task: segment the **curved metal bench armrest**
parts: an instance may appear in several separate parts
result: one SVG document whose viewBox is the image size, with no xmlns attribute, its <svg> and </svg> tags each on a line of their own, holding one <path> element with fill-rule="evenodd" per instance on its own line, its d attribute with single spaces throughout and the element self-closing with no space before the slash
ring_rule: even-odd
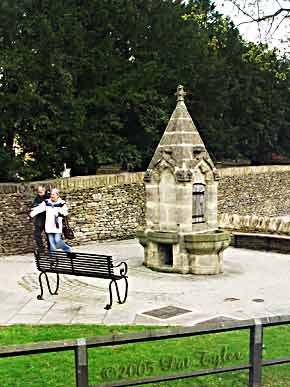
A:
<svg viewBox="0 0 290 387">
<path fill-rule="evenodd" d="M 113 268 L 119 268 L 120 276 L 124 276 L 123 277 L 127 275 L 128 270 L 128 266 L 126 262 L 123 261 L 117 265 L 113 266 Z"/>
</svg>

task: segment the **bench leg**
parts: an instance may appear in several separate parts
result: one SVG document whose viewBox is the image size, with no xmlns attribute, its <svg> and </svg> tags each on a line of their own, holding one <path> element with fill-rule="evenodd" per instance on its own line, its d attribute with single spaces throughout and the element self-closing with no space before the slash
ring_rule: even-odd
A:
<svg viewBox="0 0 290 387">
<path fill-rule="evenodd" d="M 113 298 L 112 293 L 112 283 L 116 281 L 112 280 L 111 281 L 109 285 L 110 301 L 110 303 L 105 306 L 106 311 L 107 310 L 111 309 L 112 305 Z"/>
<path fill-rule="evenodd" d="M 123 299 L 124 300 L 121 300 L 119 291 L 117 282 L 115 283 L 117 295 L 119 305 L 120 304 L 126 303 L 125 302 L 127 298 L 128 290 L 128 281 L 126 277 L 123 277 L 123 278 L 125 281 L 125 293 Z"/>
<path fill-rule="evenodd" d="M 118 287 L 117 281 L 112 279 L 109 285 L 110 299 L 110 303 L 105 306 L 106 311 L 107 310 L 111 309 L 113 300 L 112 289 L 112 284 L 114 283 L 115 285 L 118 301 L 119 304 L 122 304 L 126 302 L 128 291 L 128 281 L 126 277 L 122 277 L 125 281 L 125 294 L 123 298 L 124 299 L 121 299 L 120 294 Z"/>
<path fill-rule="evenodd" d="M 39 281 L 41 292 L 41 294 L 37 296 L 38 301 L 39 300 L 43 299 L 43 290 L 42 279 L 42 275 L 44 275 L 46 279 L 48 289 L 50 294 L 53 295 L 57 295 L 57 294 L 59 287 L 59 275 L 57 272 L 57 279 L 56 288 L 54 292 L 51 289 L 49 281 L 47 274 L 48 273 L 42 272 L 41 273 L 39 276 Z"/>
</svg>

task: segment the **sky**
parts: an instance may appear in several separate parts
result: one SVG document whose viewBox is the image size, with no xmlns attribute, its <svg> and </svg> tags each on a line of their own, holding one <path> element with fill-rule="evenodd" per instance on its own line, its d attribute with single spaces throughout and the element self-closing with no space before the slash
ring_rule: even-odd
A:
<svg viewBox="0 0 290 387">
<path fill-rule="evenodd" d="M 259 25 L 255 22 L 251 23 L 239 24 L 249 20 L 249 18 L 238 11 L 236 7 L 228 0 L 214 0 L 217 10 L 225 15 L 229 16 L 238 27 L 243 37 L 248 40 L 257 42 L 261 40 L 268 43 L 270 47 L 276 47 L 283 51 L 283 50 L 290 51 L 290 43 L 285 40 L 290 37 L 290 24 L 289 19 L 281 22 L 282 19 L 285 13 L 276 17 L 271 30 L 276 32 L 271 36 L 270 32 L 267 34 L 270 25 L 269 22 L 260 23 Z M 261 11 L 265 15 L 271 14 L 278 10 L 281 7 L 285 7 L 290 8 L 290 0 L 260 0 L 261 7 Z M 257 9 L 253 7 L 252 11 L 248 10 L 253 15 L 257 14 Z M 239 0 L 240 4 L 249 3 L 247 0 Z M 281 23 L 278 29 L 275 28 Z M 282 39 L 285 43 L 280 43 Z"/>
</svg>

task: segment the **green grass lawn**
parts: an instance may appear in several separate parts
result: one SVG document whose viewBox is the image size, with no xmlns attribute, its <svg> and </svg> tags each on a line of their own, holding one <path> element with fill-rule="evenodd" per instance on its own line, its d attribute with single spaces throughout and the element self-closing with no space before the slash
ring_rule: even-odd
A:
<svg viewBox="0 0 290 387">
<path fill-rule="evenodd" d="M 249 330 L 232 332 L 185 338 L 99 348 L 89 349 L 89 384 L 94 384 L 110 382 L 117 380 L 167 374 L 184 373 L 200 369 L 226 366 L 248 362 Z M 55 353 L 41 354 L 11 358 L 0 359 L 0 387 L 75 387 L 74 355 L 73 351 Z M 0 327 L 0 345 L 6 345 L 106 335 L 152 329 L 161 329 L 156 327 L 129 326 L 64 325 L 31 326 L 16 325 L 9 327 Z M 160 383 L 153 386 L 196 387 L 236 387 L 247 386 L 248 371 L 239 372 Z M 264 332 L 264 348 L 263 355 L 264 359 L 289 356 L 290 350 L 290 326 L 281 326 L 280 327 L 266 328 Z M 290 365 L 266 367 L 263 370 L 263 387 L 290 387 Z"/>
</svg>

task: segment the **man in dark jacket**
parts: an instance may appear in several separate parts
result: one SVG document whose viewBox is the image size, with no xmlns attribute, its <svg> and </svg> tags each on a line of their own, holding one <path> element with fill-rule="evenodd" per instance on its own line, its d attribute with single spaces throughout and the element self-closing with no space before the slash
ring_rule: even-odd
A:
<svg viewBox="0 0 290 387">
<path fill-rule="evenodd" d="M 38 250 L 44 250 L 43 240 L 42 238 L 42 234 L 45 229 L 45 216 L 46 216 L 45 212 L 39 214 L 34 217 L 34 237 L 36 244 Z M 35 207 L 42 203 L 42 202 L 50 197 L 49 192 L 44 189 L 46 188 L 42 186 L 38 186 L 37 189 L 37 194 L 32 204 L 32 207 Z M 48 248 L 49 250 L 49 244 L 48 239 L 46 234 L 45 233 Z"/>
</svg>

